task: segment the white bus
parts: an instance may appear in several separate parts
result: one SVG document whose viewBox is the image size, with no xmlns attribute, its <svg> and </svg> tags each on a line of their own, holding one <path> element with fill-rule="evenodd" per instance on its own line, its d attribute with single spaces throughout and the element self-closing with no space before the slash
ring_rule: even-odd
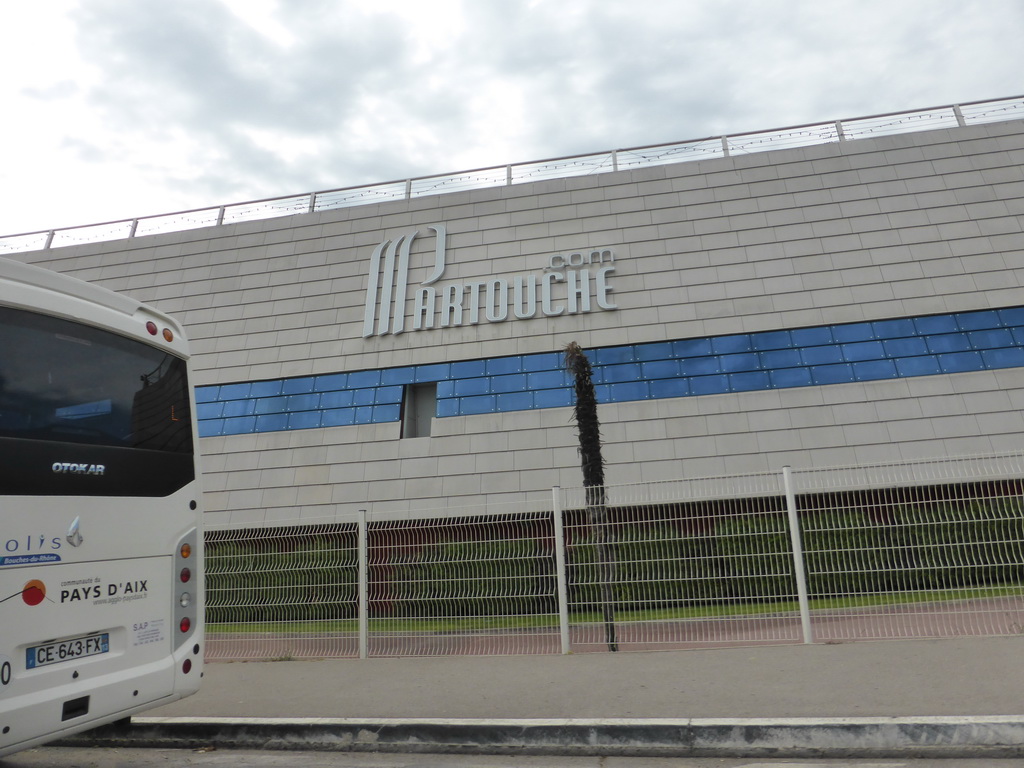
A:
<svg viewBox="0 0 1024 768">
<path fill-rule="evenodd" d="M 131 715 L 196 692 L 203 672 L 203 568 L 200 482 L 188 346 L 183 330 L 170 318 L 142 304 L 96 286 L 42 269 L 0 258 L 0 756 Z"/>
</svg>

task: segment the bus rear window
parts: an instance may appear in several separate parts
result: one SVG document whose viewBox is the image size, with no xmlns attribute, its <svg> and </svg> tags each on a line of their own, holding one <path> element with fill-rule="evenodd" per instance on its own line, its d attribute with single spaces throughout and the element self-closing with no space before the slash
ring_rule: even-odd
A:
<svg viewBox="0 0 1024 768">
<path fill-rule="evenodd" d="M 92 327 L 27 311 L 0 307 L 0 437 L 15 438 L 190 454 L 193 450 L 186 362 L 153 346 Z"/>
</svg>

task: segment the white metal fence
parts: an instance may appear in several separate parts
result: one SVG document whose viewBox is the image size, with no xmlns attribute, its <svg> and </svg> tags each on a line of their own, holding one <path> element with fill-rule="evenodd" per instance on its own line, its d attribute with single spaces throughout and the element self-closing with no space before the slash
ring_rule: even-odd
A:
<svg viewBox="0 0 1024 768">
<path fill-rule="evenodd" d="M 208 657 L 215 659 L 246 659 L 484 654 L 499 655 L 738 646 L 756 644 L 1024 634 L 1024 455 L 1003 454 L 894 464 L 802 470 L 607 487 L 607 507 L 588 510 L 584 488 L 554 489 L 550 496 L 527 503 L 475 509 L 424 510 L 421 519 L 378 519 L 368 510 L 355 522 L 255 528 L 221 527 L 207 532 Z"/>
<path fill-rule="evenodd" d="M 752 132 L 520 163 L 230 204 L 225 205 L 74 227 L 0 236 L 0 253 L 20 252 L 237 223 L 431 195 L 549 179 L 593 174 L 652 165 L 658 165 L 887 135 L 1024 118 L 1024 95 L 1007 98 L 973 102 Z"/>
</svg>

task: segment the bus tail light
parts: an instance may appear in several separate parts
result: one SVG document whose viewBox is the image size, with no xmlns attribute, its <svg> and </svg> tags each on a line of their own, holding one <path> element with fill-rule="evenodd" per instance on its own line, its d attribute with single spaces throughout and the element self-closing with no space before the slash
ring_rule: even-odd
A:
<svg viewBox="0 0 1024 768">
<path fill-rule="evenodd" d="M 161 334 L 159 331 L 159 326 L 153 321 L 151 320 L 146 322 L 145 327 L 150 336 L 157 336 L 159 332 L 165 341 L 169 343 L 174 340 L 174 333 L 170 328 L 164 327 Z"/>
<path fill-rule="evenodd" d="M 198 613 L 202 610 L 201 589 L 201 584 L 193 586 L 194 581 L 198 581 L 201 570 L 201 542 L 198 530 L 192 530 L 178 541 L 173 560 L 176 582 L 179 586 L 174 592 L 173 614 L 175 623 L 178 628 L 174 642 L 176 648 L 190 641 L 195 642 L 192 637 L 201 626 L 202 615 Z"/>
</svg>

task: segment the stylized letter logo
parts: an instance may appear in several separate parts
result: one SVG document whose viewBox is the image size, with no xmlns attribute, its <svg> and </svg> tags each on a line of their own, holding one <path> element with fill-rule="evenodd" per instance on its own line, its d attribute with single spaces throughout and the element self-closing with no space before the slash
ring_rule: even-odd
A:
<svg viewBox="0 0 1024 768">
<path fill-rule="evenodd" d="M 403 234 L 393 240 L 386 240 L 376 247 L 371 257 L 362 334 L 364 338 L 374 335 L 398 334 L 403 332 L 405 325 L 405 312 L 408 284 L 409 258 L 412 241 L 419 233 L 418 229 Z M 429 285 L 435 282 L 443 275 L 445 267 L 446 229 L 442 223 L 426 227 L 436 233 L 435 262 L 431 274 L 420 285 Z"/>
</svg>

